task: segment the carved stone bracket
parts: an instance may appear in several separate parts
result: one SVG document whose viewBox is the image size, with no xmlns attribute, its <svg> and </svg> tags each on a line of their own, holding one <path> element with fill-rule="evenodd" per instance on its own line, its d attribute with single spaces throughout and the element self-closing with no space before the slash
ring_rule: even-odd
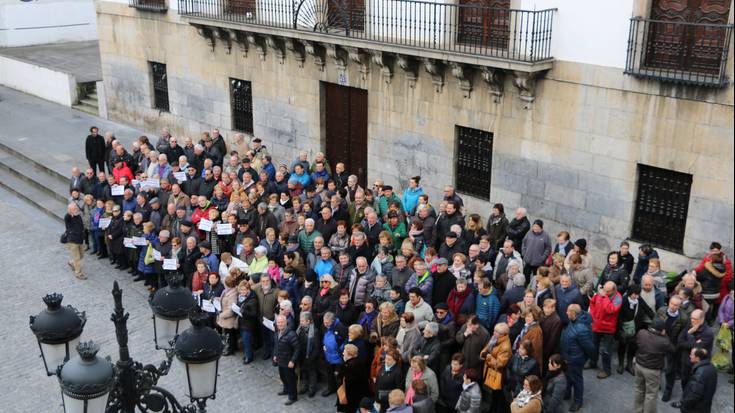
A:
<svg viewBox="0 0 735 413">
<path fill-rule="evenodd" d="M 230 34 L 230 39 L 235 41 L 239 48 L 242 53 L 247 57 L 248 49 L 248 45 L 247 34 L 244 32 L 236 30 L 229 30 Z"/>
<path fill-rule="evenodd" d="M 394 58 L 390 55 L 381 51 L 372 49 L 370 52 L 372 56 L 372 60 L 379 68 L 380 66 L 381 75 L 384 81 L 389 84 L 393 75 L 393 71 L 392 67 Z"/>
<path fill-rule="evenodd" d="M 263 40 L 259 35 L 252 33 L 248 33 L 247 36 L 248 43 L 253 46 L 256 50 L 262 61 L 265 61 L 266 53 L 266 46 Z"/>
<path fill-rule="evenodd" d="M 360 74 L 362 79 L 365 80 L 369 72 L 370 64 L 370 56 L 365 51 L 355 47 L 345 47 L 345 51 L 346 49 L 350 60 L 358 64 Z"/>
<path fill-rule="evenodd" d="M 538 75 L 537 73 L 530 73 L 517 71 L 513 71 L 513 83 L 515 87 L 519 89 L 520 94 L 520 98 L 523 103 L 525 109 L 529 109 L 535 99 L 535 91 L 536 79 Z"/>
<path fill-rule="evenodd" d="M 483 67 L 481 71 L 482 76 L 483 80 L 487 83 L 490 93 L 493 97 L 494 103 L 499 103 L 504 91 L 504 85 L 505 73 L 500 69 L 493 68 L 487 67 Z"/>
<path fill-rule="evenodd" d="M 335 64 L 337 68 L 340 72 L 344 72 L 347 67 L 347 57 L 345 51 L 341 49 L 341 48 L 334 44 L 326 44 L 327 55 L 334 60 Z"/>
<path fill-rule="evenodd" d="M 426 72 L 430 74 L 431 78 L 437 93 L 441 93 L 444 83 L 444 68 L 442 64 L 434 59 L 427 58 L 423 58 L 423 61 Z"/>
<path fill-rule="evenodd" d="M 314 42 L 306 40 L 301 40 L 301 42 L 305 48 L 305 52 L 311 56 L 313 56 L 315 61 L 315 65 L 317 66 L 319 71 L 324 71 L 325 63 L 326 63 L 325 56 L 325 50 L 323 46 Z"/>
<path fill-rule="evenodd" d="M 276 58 L 280 64 L 284 64 L 285 60 L 285 51 L 282 38 L 274 36 L 268 35 L 264 35 L 265 42 L 268 47 L 274 51 Z"/>
<path fill-rule="evenodd" d="M 297 62 L 299 68 L 303 68 L 305 59 L 305 49 L 304 45 L 295 40 L 291 38 L 285 38 L 284 41 L 285 48 L 291 52 Z"/>
<path fill-rule="evenodd" d="M 465 66 L 464 64 L 455 62 L 450 62 L 452 75 L 458 80 L 458 88 L 463 94 L 464 98 L 469 98 L 472 90 L 472 82 L 471 80 L 472 70 L 471 66 Z"/>
<path fill-rule="evenodd" d="M 201 25 L 193 25 L 196 29 L 198 34 L 204 38 L 208 43 L 211 48 L 212 52 L 214 52 L 216 43 L 215 35 L 213 30 L 209 27 Z"/>
<path fill-rule="evenodd" d="M 225 48 L 227 54 L 231 54 L 232 44 L 234 37 L 234 31 L 222 28 L 217 28 L 213 30 L 217 38 L 221 41 Z"/>
<path fill-rule="evenodd" d="M 418 74 L 417 61 L 410 56 L 398 54 L 397 57 L 397 61 L 399 66 L 404 72 L 410 88 L 414 88 L 418 78 Z"/>
</svg>

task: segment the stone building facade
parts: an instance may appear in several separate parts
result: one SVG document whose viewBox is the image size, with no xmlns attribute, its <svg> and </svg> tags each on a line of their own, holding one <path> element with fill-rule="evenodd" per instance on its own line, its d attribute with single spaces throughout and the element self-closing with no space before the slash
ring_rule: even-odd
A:
<svg viewBox="0 0 735 413">
<path fill-rule="evenodd" d="M 639 192 L 640 164 L 692 175 L 682 248 L 661 248 L 665 270 L 679 270 L 706 250 L 711 240 L 719 240 L 730 254 L 733 249 L 733 92 L 732 82 L 723 87 L 692 86 L 630 76 L 620 66 L 556 57 L 548 68 L 528 76 L 506 65 L 501 72 L 474 65 L 435 60 L 444 69 L 435 73 L 417 57 L 406 71 L 397 53 L 389 63 L 367 49 L 352 50 L 350 45 L 324 43 L 324 55 L 294 46 L 282 31 L 229 22 L 201 22 L 176 12 L 154 13 L 109 0 L 97 3 L 100 47 L 109 118 L 153 131 L 169 126 L 174 135 L 198 137 L 201 131 L 219 127 L 227 137 L 233 135 L 230 78 L 251 81 L 253 134 L 263 139 L 278 161 L 288 162 L 303 148 L 312 154 L 325 150 L 325 83 L 339 84 L 367 91 L 367 176 L 404 189 L 410 176 L 421 175 L 424 188 L 436 204 L 444 185 L 456 183 L 457 127 L 471 128 L 492 133 L 492 148 L 489 198 L 462 194 L 468 211 L 487 217 L 492 203 L 501 202 L 509 209 L 524 205 L 532 218 L 542 218 L 551 233 L 568 228 L 574 238 L 585 237 L 599 262 L 624 239 L 647 240 L 632 236 Z M 155 109 L 150 62 L 166 64 L 169 111 Z M 733 80 L 732 40 L 726 49 L 725 75 Z M 560 1 L 555 27 L 574 23 L 562 18 L 568 7 Z M 650 9 L 650 2 L 629 0 L 630 12 Z M 423 50 L 405 52 L 419 57 Z M 733 7 L 728 3 L 730 25 Z M 614 39 L 624 45 L 628 38 Z M 505 63 L 492 62 L 496 69 Z"/>
</svg>

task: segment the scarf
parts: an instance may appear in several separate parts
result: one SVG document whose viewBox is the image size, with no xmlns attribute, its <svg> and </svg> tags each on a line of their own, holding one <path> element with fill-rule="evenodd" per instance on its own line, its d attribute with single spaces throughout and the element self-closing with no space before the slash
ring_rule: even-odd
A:
<svg viewBox="0 0 735 413">
<path fill-rule="evenodd" d="M 361 318 L 359 319 L 358 324 L 362 326 L 367 331 L 369 331 L 372 326 L 373 321 L 378 313 L 377 311 L 374 311 L 370 313 L 364 312 Z"/>
<path fill-rule="evenodd" d="M 329 292 L 330 288 L 326 287 L 327 288 L 322 288 L 319 292 L 320 297 L 322 297 L 326 295 Z"/>
<path fill-rule="evenodd" d="M 491 218 L 491 225 L 496 225 L 501 221 L 504 216 L 503 214 L 495 216 L 496 215 L 492 215 Z"/>
<path fill-rule="evenodd" d="M 523 389 L 518 395 L 515 400 L 515 402 L 519 408 L 523 408 L 525 406 L 529 403 L 532 398 L 540 396 L 540 392 L 535 393 L 531 393 L 530 391 Z"/>
<path fill-rule="evenodd" d="M 406 404 L 410 405 L 413 404 L 413 400 L 415 395 L 415 392 L 412 386 L 409 386 L 409 387 L 406 392 Z M 423 371 L 421 371 L 417 373 L 416 372 L 412 372 L 412 381 L 420 379 L 423 375 Z"/>
<path fill-rule="evenodd" d="M 302 332 L 306 329 L 307 341 L 307 346 L 306 353 L 305 357 L 309 357 L 307 356 L 312 353 L 311 352 L 313 348 L 313 344 L 315 335 L 315 332 L 314 323 L 310 323 L 307 329 L 303 326 L 298 327 Z"/>
<path fill-rule="evenodd" d="M 452 295 L 452 299 L 448 300 L 447 304 L 451 313 L 457 315 L 459 314 L 460 310 L 466 299 L 470 293 L 470 288 L 466 288 L 463 292 L 459 292 L 458 290 L 454 289 L 450 295 Z"/>
<path fill-rule="evenodd" d="M 524 325 L 520 333 L 516 338 L 513 344 L 513 349 L 517 350 L 520 343 L 525 335 L 533 326 L 537 325 L 537 324 L 536 320 L 530 324 L 524 324 Z"/>
<path fill-rule="evenodd" d="M 630 310 L 636 310 L 638 305 L 638 299 L 633 300 L 633 299 L 628 298 L 629 302 L 629 306 Z"/>
</svg>

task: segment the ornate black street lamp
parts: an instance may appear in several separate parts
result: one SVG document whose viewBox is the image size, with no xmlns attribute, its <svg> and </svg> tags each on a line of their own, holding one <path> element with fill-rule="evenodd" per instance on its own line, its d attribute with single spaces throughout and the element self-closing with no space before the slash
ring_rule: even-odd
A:
<svg viewBox="0 0 735 413">
<path fill-rule="evenodd" d="M 150 302 L 150 306 L 153 312 L 154 330 L 154 338 L 156 349 L 170 349 L 172 340 L 191 325 L 188 319 L 189 314 L 196 308 L 197 304 L 188 288 L 181 286 L 181 282 L 183 279 L 183 274 L 179 273 L 171 273 L 166 276 L 168 285 L 156 291 Z"/>
<path fill-rule="evenodd" d="M 141 412 L 200 413 L 206 412 L 206 400 L 215 398 L 218 365 L 224 346 L 221 336 L 205 324 L 206 317 L 196 306 L 189 316 L 192 327 L 170 340 L 173 347 L 166 350 L 166 359 L 157 367 L 151 364 L 145 365 L 130 358 L 128 347 L 127 315 L 122 305 L 122 291 L 116 280 L 112 291 L 115 307 L 111 319 L 114 323 L 119 350 L 119 359 L 113 367 L 108 359 L 100 359 L 96 355 L 99 348 L 93 342 L 83 343 L 77 346 L 79 356 L 70 359 L 66 356 L 66 362 L 56 370 L 62 391 L 65 413 L 133 413 L 137 410 Z M 157 386 L 159 378 L 168 374 L 175 355 L 186 367 L 190 404 L 183 407 L 170 392 Z M 41 343 L 46 339 L 44 327 L 48 323 L 44 317 L 52 317 L 46 313 L 60 312 L 61 295 L 52 294 L 43 298 L 50 308 L 35 317 L 31 317 L 31 327 Z M 41 345 L 45 365 L 50 366 L 52 362 Z M 63 344 L 68 347 L 72 334 L 64 335 Z M 78 317 L 85 321 L 83 312 Z M 67 310 L 79 314 L 68 306 Z M 182 297 L 181 306 L 186 305 Z M 78 333 L 74 339 L 80 339 Z M 62 354 L 59 350 L 53 354 Z"/>
<path fill-rule="evenodd" d="M 70 359 L 76 346 L 79 342 L 86 320 L 85 312 L 80 312 L 71 306 L 61 307 L 63 295 L 54 293 L 44 296 L 43 301 L 48 307 L 36 316 L 30 316 L 30 327 L 37 339 L 46 371 L 48 376 L 56 375 L 57 367 Z"/>
</svg>

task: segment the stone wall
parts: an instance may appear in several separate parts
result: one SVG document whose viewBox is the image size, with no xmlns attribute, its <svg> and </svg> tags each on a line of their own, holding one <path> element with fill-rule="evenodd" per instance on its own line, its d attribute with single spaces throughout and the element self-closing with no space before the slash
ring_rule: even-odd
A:
<svg viewBox="0 0 735 413">
<path fill-rule="evenodd" d="M 413 88 L 397 66 L 388 84 L 374 64 L 364 79 L 355 64 L 347 64 L 347 84 L 368 90 L 368 179 L 382 178 L 387 182 L 403 188 L 409 175 L 421 174 L 425 187 L 434 200 L 440 196 L 443 185 L 454 183 L 455 124 L 485 130 L 494 133 L 491 201 L 505 203 L 508 209 L 525 205 L 531 216 L 544 219 L 550 232 L 569 228 L 574 238 L 585 236 L 599 260 L 630 233 L 635 199 L 637 162 L 694 174 L 684 256 L 663 252 L 666 269 L 678 270 L 704 251 L 711 240 L 720 240 L 731 253 L 733 245 L 733 86 L 720 90 L 674 87 L 651 81 L 642 81 L 623 75 L 619 69 L 556 61 L 553 70 L 537 83 L 535 102 L 526 110 L 509 78 L 505 80 L 504 95 L 497 104 L 478 73 L 472 73 L 472 96 L 466 98 L 447 69 L 442 90 L 437 93 L 430 77 L 420 68 L 418 80 Z M 175 134 L 196 137 L 201 131 L 219 127 L 227 134 L 231 125 L 228 77 L 252 81 L 255 134 L 264 139 L 279 161 L 289 162 L 299 149 L 324 150 L 320 111 L 320 81 L 338 83 L 338 71 L 331 58 L 321 72 L 309 55 L 301 68 L 288 51 L 282 64 L 268 48 L 263 56 L 251 47 L 246 55 L 234 43 L 230 53 L 219 43 L 214 50 L 192 28 L 172 13 L 162 16 L 140 13 L 119 4 L 100 2 L 98 8 L 103 72 L 110 118 L 152 130 L 169 125 Z M 152 109 L 148 60 L 167 63 L 171 114 Z M 468 210 L 487 216 L 491 203 L 464 195 Z M 732 56 L 730 52 L 729 75 L 732 79 Z"/>
</svg>

